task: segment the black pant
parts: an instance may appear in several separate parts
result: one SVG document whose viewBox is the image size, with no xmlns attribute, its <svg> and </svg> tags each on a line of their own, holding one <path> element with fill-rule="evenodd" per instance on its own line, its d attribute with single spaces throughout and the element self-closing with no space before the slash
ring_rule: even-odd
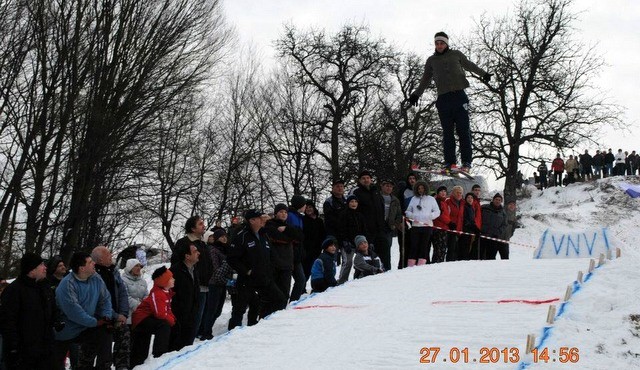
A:
<svg viewBox="0 0 640 370">
<path fill-rule="evenodd" d="M 390 247 L 391 247 L 387 241 L 386 235 L 379 233 L 372 240 L 375 247 L 374 249 L 376 253 L 380 259 L 384 267 L 385 271 L 389 271 L 391 268 L 391 258 Z"/>
<path fill-rule="evenodd" d="M 457 164 L 456 155 L 455 137 L 454 130 L 458 136 L 460 144 L 460 154 L 463 165 L 470 165 L 472 160 L 472 151 L 470 127 L 468 111 L 468 106 L 469 100 L 464 90 L 458 90 L 439 95 L 437 99 L 436 104 L 443 131 L 443 150 L 445 165 Z"/>
<path fill-rule="evenodd" d="M 264 318 L 274 312 L 280 310 L 285 309 L 288 301 L 284 294 L 272 280 L 264 286 L 256 287 L 256 290 L 260 299 L 260 318 Z"/>
<path fill-rule="evenodd" d="M 159 319 L 151 316 L 146 318 L 136 326 L 132 333 L 132 343 L 130 361 L 130 367 L 132 368 L 143 363 L 146 360 L 149 350 L 151 335 L 155 335 L 152 353 L 154 357 L 158 357 L 169 351 L 170 340 L 171 336 L 171 328 L 168 321 Z"/>
<path fill-rule="evenodd" d="M 500 254 L 500 259 L 502 260 L 509 259 L 509 246 L 508 244 L 497 241 L 484 239 L 483 242 L 486 247 L 486 260 L 495 260 L 498 253 Z"/>
<path fill-rule="evenodd" d="M 78 363 L 75 369 L 111 369 L 112 361 L 112 334 L 103 326 L 90 328 L 84 330 L 78 337 L 68 340 L 62 341 L 54 340 L 53 365 L 53 369 L 65 370 L 65 361 L 66 355 L 73 343 L 79 343 L 79 348 Z M 97 358 L 96 366 L 94 368 L 94 360 Z"/>
<path fill-rule="evenodd" d="M 562 186 L 562 178 L 563 172 L 561 171 L 554 171 L 554 185 L 557 186 Z"/>
<path fill-rule="evenodd" d="M 232 311 L 228 326 L 228 330 L 232 330 L 234 328 L 242 325 L 243 315 L 249 307 L 248 318 L 248 326 L 255 325 L 258 321 L 260 306 L 260 300 L 256 291 L 253 287 L 242 286 L 238 286 L 237 290 L 238 290 L 237 294 L 231 294 L 232 306 Z"/>
<path fill-rule="evenodd" d="M 458 257 L 458 243 L 459 235 L 452 232 L 449 232 L 447 238 L 447 249 L 446 260 L 447 262 L 456 261 Z"/>
<path fill-rule="evenodd" d="M 289 299 L 291 288 L 292 270 L 288 269 L 274 269 L 273 274 L 273 278 L 275 283 L 280 290 L 285 296 L 287 300 Z"/>
<path fill-rule="evenodd" d="M 469 260 L 473 257 L 471 257 L 472 244 L 475 237 L 472 235 L 459 235 L 458 246 L 457 260 Z"/>
<path fill-rule="evenodd" d="M 430 239 L 432 231 L 432 228 L 428 227 L 413 227 L 411 230 L 411 248 L 407 259 L 419 260 L 417 259 L 426 259 L 427 263 L 429 263 L 430 245 Z"/>
<path fill-rule="evenodd" d="M 185 347 L 193 344 L 195 337 L 194 321 L 193 317 L 181 318 L 176 317 L 176 326 L 173 330 L 171 338 L 169 347 L 171 351 L 177 351 Z"/>
</svg>

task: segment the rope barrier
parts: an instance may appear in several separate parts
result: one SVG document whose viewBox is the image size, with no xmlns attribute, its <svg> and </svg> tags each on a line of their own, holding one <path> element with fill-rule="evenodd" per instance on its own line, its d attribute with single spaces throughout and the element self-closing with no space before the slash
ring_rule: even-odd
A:
<svg viewBox="0 0 640 370">
<path fill-rule="evenodd" d="M 484 239 L 496 241 L 504 243 L 511 245 L 516 245 L 524 247 L 537 249 L 537 247 L 526 244 L 514 242 L 507 240 L 495 238 L 480 234 L 479 237 Z M 461 231 L 455 230 L 451 230 L 439 227 L 432 225 L 424 225 L 425 227 L 429 227 L 433 229 L 442 230 L 451 233 L 461 235 L 478 236 L 477 234 Z M 404 216 L 405 221 L 414 222 L 414 220 Z"/>
</svg>

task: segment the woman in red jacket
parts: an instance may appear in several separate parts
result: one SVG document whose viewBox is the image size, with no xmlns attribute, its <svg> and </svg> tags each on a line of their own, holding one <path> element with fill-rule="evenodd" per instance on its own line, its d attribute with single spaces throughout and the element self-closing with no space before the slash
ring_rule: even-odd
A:
<svg viewBox="0 0 640 370">
<path fill-rule="evenodd" d="M 176 319 L 171 309 L 171 301 L 174 294 L 172 290 L 175 282 L 172 272 L 163 266 L 154 271 L 152 277 L 154 285 L 150 293 L 139 305 L 132 315 L 132 343 L 130 363 L 131 368 L 141 364 L 146 360 L 149 350 L 151 335 L 155 335 L 153 347 L 153 356 L 158 357 L 167 352 L 168 352 L 172 328 L 175 328 Z"/>
<path fill-rule="evenodd" d="M 459 185 L 453 187 L 450 196 L 446 201 L 450 212 L 450 221 L 448 226 L 449 230 L 461 232 L 463 225 L 463 215 L 464 209 L 463 188 Z M 447 239 L 447 251 L 446 262 L 458 260 L 458 246 L 460 235 L 449 231 Z"/>
<path fill-rule="evenodd" d="M 446 201 L 447 195 L 447 188 L 444 186 L 440 186 L 437 190 L 435 199 L 440 209 L 440 216 L 434 219 L 434 231 L 432 235 L 431 242 L 433 246 L 433 256 L 432 261 L 433 263 L 444 262 L 447 254 L 447 242 L 450 219 L 450 210 Z"/>
</svg>

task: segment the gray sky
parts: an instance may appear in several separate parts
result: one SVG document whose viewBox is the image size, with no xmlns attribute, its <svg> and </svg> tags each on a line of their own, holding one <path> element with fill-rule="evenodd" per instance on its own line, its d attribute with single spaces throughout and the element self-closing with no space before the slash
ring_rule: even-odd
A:
<svg viewBox="0 0 640 370">
<path fill-rule="evenodd" d="M 379 35 L 403 50 L 415 52 L 425 57 L 433 51 L 433 34 L 441 30 L 448 33 L 453 48 L 456 48 L 456 38 L 464 35 L 475 26 L 475 22 L 484 12 L 488 15 L 503 15 L 514 8 L 514 2 L 509 0 L 459 0 L 437 1 L 413 0 L 276 0 L 226 0 L 224 4 L 228 21 L 235 26 L 241 41 L 253 44 L 267 64 L 274 57 L 272 43 L 282 32 L 284 23 L 290 22 L 301 28 L 312 26 L 334 32 L 346 23 L 353 22 L 368 24 L 374 35 Z M 581 11 L 580 22 L 575 22 L 576 36 L 587 44 L 595 44 L 607 63 L 600 76 L 596 77 L 594 85 L 601 87 L 602 93 L 611 98 L 611 102 L 625 107 L 627 111 L 621 111 L 621 117 L 631 131 L 624 133 L 608 129 L 601 146 L 640 151 L 640 106 L 635 99 L 640 83 L 638 67 L 640 60 L 640 33 L 636 30 L 640 22 L 640 1 L 624 0 L 599 1 L 595 0 L 578 0 L 573 4 L 576 10 Z"/>
</svg>

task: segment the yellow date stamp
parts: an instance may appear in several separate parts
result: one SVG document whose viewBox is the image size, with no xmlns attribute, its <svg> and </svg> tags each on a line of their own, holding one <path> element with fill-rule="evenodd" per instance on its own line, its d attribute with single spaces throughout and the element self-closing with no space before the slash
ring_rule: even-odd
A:
<svg viewBox="0 0 640 370">
<path fill-rule="evenodd" d="M 474 363 L 485 364 L 508 363 L 518 363 L 523 359 L 519 348 L 515 347 L 482 347 L 478 351 L 465 347 L 453 347 L 448 350 L 434 346 L 420 348 L 420 357 L 419 362 L 424 364 L 443 363 Z M 561 347 L 557 349 L 543 348 L 535 348 L 532 352 L 534 363 L 542 362 L 577 363 L 580 358 L 579 349 L 575 347 Z"/>
</svg>

